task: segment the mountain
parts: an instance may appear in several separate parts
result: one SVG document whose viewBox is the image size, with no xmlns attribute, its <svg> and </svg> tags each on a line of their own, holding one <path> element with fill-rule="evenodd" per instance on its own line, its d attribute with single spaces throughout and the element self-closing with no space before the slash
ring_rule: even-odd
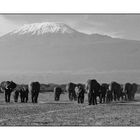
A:
<svg viewBox="0 0 140 140">
<path fill-rule="evenodd" d="M 63 23 L 46 22 L 44 23 L 38 23 L 28 24 L 24 25 L 1 37 L 0 38 L 0 69 L 1 79 L 7 78 L 15 79 L 21 82 L 27 82 L 34 79 L 39 80 L 42 82 L 57 82 L 64 83 L 69 81 L 84 82 L 88 78 L 96 78 L 102 81 L 118 80 L 122 82 L 127 81 L 133 81 L 140 82 L 138 77 L 140 73 L 140 66 L 139 62 L 140 58 L 140 41 L 115 38 L 106 35 L 96 34 L 87 34 L 77 31 L 69 26 Z"/>
<path fill-rule="evenodd" d="M 71 28 L 67 25 L 63 23 L 56 23 L 50 22 L 47 22 L 43 23 L 38 23 L 30 24 L 26 24 L 18 28 L 11 32 L 11 35 L 16 34 L 21 35 L 25 34 L 40 35 L 52 33 L 59 33 L 66 34 L 64 33 L 68 34 L 72 33 L 77 32 L 77 31 Z"/>
</svg>

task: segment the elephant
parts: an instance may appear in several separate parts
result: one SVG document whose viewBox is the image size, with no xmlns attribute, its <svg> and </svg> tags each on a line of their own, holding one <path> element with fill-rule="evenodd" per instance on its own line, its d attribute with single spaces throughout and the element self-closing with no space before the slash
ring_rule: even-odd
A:
<svg viewBox="0 0 140 140">
<path fill-rule="evenodd" d="M 100 103 L 105 103 L 106 102 L 106 98 L 107 92 L 109 85 L 106 83 L 102 83 L 100 87 L 100 94 L 99 99 L 100 97 Z"/>
<path fill-rule="evenodd" d="M 3 81 L 1 84 L 1 92 L 2 90 L 5 94 L 5 102 L 8 103 L 10 102 L 11 93 L 13 92 L 17 85 L 17 84 L 12 81 Z"/>
<path fill-rule="evenodd" d="M 106 103 L 109 103 L 113 101 L 113 95 L 110 89 L 108 89 L 106 93 Z"/>
<path fill-rule="evenodd" d="M 100 84 L 95 80 L 97 79 L 91 79 L 93 80 L 88 80 L 86 84 L 86 90 L 88 94 L 88 103 L 89 105 L 93 105 L 97 104 L 97 96 L 99 95 L 100 89 Z"/>
<path fill-rule="evenodd" d="M 127 99 L 130 101 L 134 100 L 135 94 L 137 91 L 137 84 L 135 83 L 130 84 L 132 83 L 126 83 L 125 86 L 125 90 L 127 95 Z"/>
<path fill-rule="evenodd" d="M 40 83 L 38 82 L 31 82 L 31 84 L 29 84 L 29 90 L 31 94 L 31 99 L 32 103 L 37 103 L 38 102 L 38 98 L 40 90 Z"/>
<path fill-rule="evenodd" d="M 134 100 L 135 99 L 135 95 L 137 91 L 137 87 L 138 87 L 136 83 L 132 83 L 132 87 L 131 96 L 131 100 Z"/>
<path fill-rule="evenodd" d="M 121 85 L 120 84 L 116 82 L 112 82 L 111 85 L 111 90 L 113 97 L 114 101 L 118 100 L 119 102 L 121 95 Z"/>
<path fill-rule="evenodd" d="M 125 85 L 121 85 L 121 95 L 120 96 L 122 101 L 126 100 L 125 101 L 127 100 L 127 96 L 125 90 Z"/>
<path fill-rule="evenodd" d="M 17 89 L 14 93 L 14 101 L 17 102 L 18 102 L 19 92 Z"/>
<path fill-rule="evenodd" d="M 28 95 L 29 91 L 27 86 L 21 85 L 17 87 L 14 92 L 14 101 L 17 102 L 18 102 L 18 98 L 20 95 L 21 103 L 22 103 L 26 102 L 27 104 L 28 100 Z"/>
<path fill-rule="evenodd" d="M 18 102 L 18 100 L 20 93 L 20 87 L 16 87 L 15 91 L 14 92 L 14 102 Z"/>
<path fill-rule="evenodd" d="M 74 83 L 70 83 L 72 82 L 68 83 L 66 87 L 66 91 L 68 92 L 69 100 L 72 101 L 74 100 L 75 102 L 77 99 L 77 97 L 75 91 L 76 84 Z"/>
<path fill-rule="evenodd" d="M 130 101 L 132 97 L 131 93 L 132 95 L 132 88 L 133 88 L 131 83 L 126 83 L 125 86 L 125 92 L 127 96 L 127 100 L 129 100 Z"/>
<path fill-rule="evenodd" d="M 63 92 L 62 88 L 58 86 L 54 88 L 54 99 L 55 101 L 59 101 L 60 97 L 60 96 Z"/>
<path fill-rule="evenodd" d="M 82 104 L 83 102 L 84 104 L 84 99 L 85 89 L 83 85 L 81 84 L 77 84 L 75 88 L 75 90 L 77 97 L 77 102 Z"/>
<path fill-rule="evenodd" d="M 28 87 L 24 86 L 23 85 L 20 91 L 20 98 L 22 103 L 27 103 L 28 101 L 28 96 L 29 92 Z"/>
</svg>

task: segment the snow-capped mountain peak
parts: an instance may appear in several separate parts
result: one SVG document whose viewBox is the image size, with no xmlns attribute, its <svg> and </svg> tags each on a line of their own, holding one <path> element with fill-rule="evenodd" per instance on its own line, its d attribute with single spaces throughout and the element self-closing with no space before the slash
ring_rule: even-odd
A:
<svg viewBox="0 0 140 140">
<path fill-rule="evenodd" d="M 38 35 L 50 33 L 69 33 L 67 34 L 71 33 L 78 32 L 67 25 L 63 23 L 48 22 L 44 22 L 42 23 L 37 23 L 29 24 L 25 24 L 22 26 L 18 28 L 11 32 L 11 36 L 13 34 L 26 34 L 31 33 L 32 35 L 36 34 Z"/>
</svg>

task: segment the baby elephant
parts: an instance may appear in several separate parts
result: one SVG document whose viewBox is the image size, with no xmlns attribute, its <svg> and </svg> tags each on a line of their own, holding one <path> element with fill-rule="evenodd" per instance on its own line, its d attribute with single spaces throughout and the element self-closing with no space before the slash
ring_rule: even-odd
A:
<svg viewBox="0 0 140 140">
<path fill-rule="evenodd" d="M 55 87 L 54 90 L 54 99 L 55 101 L 59 101 L 60 100 L 60 96 L 63 92 L 61 88 L 62 87 Z"/>
<path fill-rule="evenodd" d="M 29 92 L 28 87 L 22 87 L 21 91 L 20 92 L 20 98 L 22 103 L 27 103 L 28 101 L 28 96 Z"/>
<path fill-rule="evenodd" d="M 20 95 L 21 102 L 24 103 L 26 102 L 27 104 L 28 100 L 28 94 L 29 92 L 28 87 L 21 86 L 17 88 L 14 92 L 14 101 L 17 102 L 18 102 L 18 98 Z"/>
</svg>

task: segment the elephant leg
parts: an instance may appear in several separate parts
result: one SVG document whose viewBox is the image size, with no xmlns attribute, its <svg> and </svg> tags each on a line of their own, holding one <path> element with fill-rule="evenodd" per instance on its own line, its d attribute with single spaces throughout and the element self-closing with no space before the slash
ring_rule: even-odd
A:
<svg viewBox="0 0 140 140">
<path fill-rule="evenodd" d="M 56 101 L 57 96 L 55 92 L 54 100 Z"/>
<path fill-rule="evenodd" d="M 20 95 L 20 99 L 22 104 L 22 97 L 23 99 L 22 95 L 23 96 L 21 92 Z"/>
<path fill-rule="evenodd" d="M 28 94 L 26 97 L 26 104 L 28 101 Z"/>
<path fill-rule="evenodd" d="M 134 93 L 132 93 L 132 100 L 134 100 Z"/>
<path fill-rule="evenodd" d="M 91 104 L 94 105 L 94 97 L 95 96 L 91 95 Z"/>
<path fill-rule="evenodd" d="M 83 94 L 82 103 L 84 103 L 84 98 L 85 98 Z"/>
<path fill-rule="evenodd" d="M 25 103 L 25 95 L 23 98 L 23 103 Z"/>
<path fill-rule="evenodd" d="M 71 93 L 71 101 L 73 101 L 73 93 Z"/>
<path fill-rule="evenodd" d="M 71 91 L 69 94 L 69 100 L 72 101 L 73 99 Z"/>
<path fill-rule="evenodd" d="M 120 101 L 120 96 L 118 94 L 117 100 Z"/>
<path fill-rule="evenodd" d="M 22 103 L 24 103 L 24 96 L 22 99 Z"/>
<path fill-rule="evenodd" d="M 91 102 L 90 100 L 92 106 L 94 104 L 93 95 L 91 95 L 91 100 L 90 98 Z"/>
<path fill-rule="evenodd" d="M 130 102 L 130 92 L 128 95 L 128 99 Z"/>
<path fill-rule="evenodd" d="M 33 98 L 33 103 L 35 103 L 35 95 Z"/>
<path fill-rule="evenodd" d="M 83 104 L 83 97 L 81 97 L 81 104 Z"/>
<path fill-rule="evenodd" d="M 84 96 L 81 96 L 81 104 L 85 103 L 84 102 Z"/>
<path fill-rule="evenodd" d="M 99 102 L 102 103 L 102 95 L 100 93 L 99 98 Z"/>
<path fill-rule="evenodd" d="M 106 99 L 105 94 L 103 98 L 103 103 L 105 103 L 105 97 Z"/>
<path fill-rule="evenodd" d="M 71 100 L 70 93 L 68 93 L 69 99 L 70 100 Z"/>
<path fill-rule="evenodd" d="M 79 105 L 80 101 L 80 97 L 78 95 L 78 101 L 77 99 Z"/>
<path fill-rule="evenodd" d="M 22 98 L 22 103 L 24 103 L 24 94 Z"/>
<path fill-rule="evenodd" d="M 56 101 L 60 100 L 58 99 L 59 97 L 57 96 L 59 96 L 57 92 L 56 95 Z"/>
<path fill-rule="evenodd" d="M 72 101 L 72 93 L 70 91 L 69 96 L 69 100 Z"/>
<path fill-rule="evenodd" d="M 105 101 L 107 104 L 108 100 L 107 95 L 105 98 Z"/>
<path fill-rule="evenodd" d="M 10 102 L 10 98 L 11 94 L 10 92 L 8 95 L 8 102 Z"/>
<path fill-rule="evenodd" d="M 116 97 L 117 97 L 117 101 L 119 101 L 120 97 L 117 92 Z"/>
<path fill-rule="evenodd" d="M 58 102 L 60 98 L 60 94 L 58 94 Z"/>
<path fill-rule="evenodd" d="M 108 92 L 105 98 L 105 102 L 108 103 L 108 98 L 109 100 Z"/>
<path fill-rule="evenodd" d="M 55 101 L 58 101 L 59 99 L 58 94 L 56 94 Z"/>
<path fill-rule="evenodd" d="M 14 102 L 17 102 L 17 99 L 14 99 Z"/>
<path fill-rule="evenodd" d="M 18 97 L 17 95 L 14 99 L 15 102 L 18 102 Z"/>
<path fill-rule="evenodd" d="M 21 94 L 21 104 L 23 102 L 23 98 Z"/>
<path fill-rule="evenodd" d="M 126 92 L 126 96 L 124 97 L 126 97 L 126 101 L 128 101 L 128 94 Z"/>
<path fill-rule="evenodd" d="M 92 103 L 92 99 L 91 94 L 88 94 L 88 104 L 91 105 Z"/>
<path fill-rule="evenodd" d="M 5 102 L 8 102 L 7 93 L 5 93 Z"/>
<path fill-rule="evenodd" d="M 16 102 L 18 102 L 19 93 L 17 93 L 16 98 Z"/>
<path fill-rule="evenodd" d="M 101 102 L 99 103 L 104 103 L 104 94 L 102 94 L 101 98 Z"/>
<path fill-rule="evenodd" d="M 33 94 L 31 98 L 32 102 L 33 104 L 34 102 L 34 98 Z"/>
<path fill-rule="evenodd" d="M 78 101 L 79 99 L 79 103 L 81 103 L 81 97 L 79 95 Z"/>
<path fill-rule="evenodd" d="M 94 105 L 95 105 L 95 101 L 94 96 L 92 93 L 91 100 L 91 104 Z"/>
<path fill-rule="evenodd" d="M 82 97 L 80 95 L 80 102 L 82 105 Z"/>
<path fill-rule="evenodd" d="M 114 101 L 116 101 L 116 93 L 114 93 Z"/>
<path fill-rule="evenodd" d="M 77 97 L 75 92 L 73 92 L 73 97 L 75 102 L 77 99 Z"/>
<path fill-rule="evenodd" d="M 94 96 L 92 99 L 92 105 L 95 105 L 96 103 Z"/>
<path fill-rule="evenodd" d="M 23 97 L 21 95 L 21 104 L 23 101 Z"/>
<path fill-rule="evenodd" d="M 124 97 L 125 95 L 125 101 L 127 101 L 127 95 L 125 93 Z"/>
<path fill-rule="evenodd" d="M 95 103 L 97 106 L 97 96 L 94 97 Z"/>
<path fill-rule="evenodd" d="M 38 101 L 38 93 L 36 93 L 35 99 L 35 103 L 39 102 Z M 57 99 L 58 101 L 58 98 Z"/>
<path fill-rule="evenodd" d="M 17 98 L 15 94 L 14 97 L 14 102 L 17 102 Z"/>
<path fill-rule="evenodd" d="M 35 102 L 35 97 L 34 95 L 33 102 L 34 104 Z"/>
<path fill-rule="evenodd" d="M 29 102 L 28 101 L 28 97 L 26 95 L 25 99 L 25 103 Z"/>
</svg>

